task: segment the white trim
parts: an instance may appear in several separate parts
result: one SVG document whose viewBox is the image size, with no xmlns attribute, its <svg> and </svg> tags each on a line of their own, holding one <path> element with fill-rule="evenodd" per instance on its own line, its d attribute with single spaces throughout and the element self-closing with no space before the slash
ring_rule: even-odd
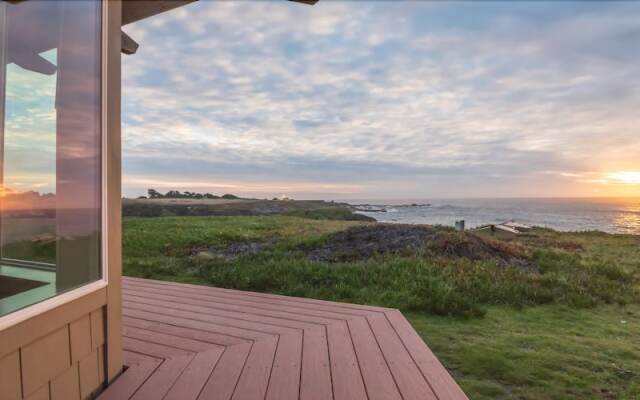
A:
<svg viewBox="0 0 640 400">
<path fill-rule="evenodd" d="M 107 97 L 108 89 L 107 75 L 108 57 L 108 5 L 109 1 L 104 0 L 101 5 L 101 107 L 100 120 L 101 138 L 101 204 L 101 229 L 100 233 L 101 243 L 101 256 L 102 280 L 106 283 L 108 283 L 108 214 L 108 181 L 107 159 L 108 141 L 107 137 L 108 133 Z"/>
<path fill-rule="evenodd" d="M 37 303 L 20 310 L 10 313 L 0 318 L 0 331 L 4 330 L 10 327 L 26 320 L 44 313 L 65 304 L 101 289 L 107 286 L 107 282 L 103 280 L 99 280 L 88 284 L 84 285 L 72 290 L 55 296 L 46 300 Z"/>
<path fill-rule="evenodd" d="M 106 287 L 108 283 L 107 268 L 108 264 L 107 251 L 107 167 L 107 117 L 106 112 L 107 90 L 107 40 L 108 36 L 107 27 L 107 11 L 108 1 L 102 1 L 101 6 L 101 61 L 101 69 L 100 73 L 101 79 L 101 101 L 100 108 L 101 150 L 101 227 L 100 232 L 101 244 L 100 255 L 102 274 L 101 279 L 83 285 L 75 289 L 60 294 L 0 317 L 0 331 L 1 331 L 58 307 Z"/>
</svg>

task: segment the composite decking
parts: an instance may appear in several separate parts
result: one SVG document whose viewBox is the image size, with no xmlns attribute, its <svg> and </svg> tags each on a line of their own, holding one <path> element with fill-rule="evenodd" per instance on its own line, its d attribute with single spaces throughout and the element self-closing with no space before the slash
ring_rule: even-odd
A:
<svg viewBox="0 0 640 400">
<path fill-rule="evenodd" d="M 200 399 L 247 400 L 288 400 L 292 399 L 319 400 L 467 399 L 460 388 L 398 310 L 349 304 L 132 278 L 123 278 L 123 336 L 126 371 L 100 395 L 99 400 L 149 399 L 182 400 Z"/>
</svg>

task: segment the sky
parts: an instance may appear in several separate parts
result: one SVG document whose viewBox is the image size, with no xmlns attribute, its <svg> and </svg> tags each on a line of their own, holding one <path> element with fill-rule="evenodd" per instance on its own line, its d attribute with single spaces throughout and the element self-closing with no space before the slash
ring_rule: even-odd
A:
<svg viewBox="0 0 640 400">
<path fill-rule="evenodd" d="M 501 2 L 321 1 L 312 7 L 285 1 L 202 1 L 123 27 L 141 46 L 135 55 L 123 56 L 123 187 L 125 196 L 145 195 L 147 188 L 235 194 L 260 198 L 286 195 L 295 198 L 354 199 L 409 198 L 640 196 L 640 2 L 585 2 Z"/>
</svg>

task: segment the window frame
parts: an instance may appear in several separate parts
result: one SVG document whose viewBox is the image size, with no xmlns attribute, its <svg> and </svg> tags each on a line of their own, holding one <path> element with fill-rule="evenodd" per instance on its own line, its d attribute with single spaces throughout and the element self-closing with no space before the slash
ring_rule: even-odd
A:
<svg viewBox="0 0 640 400">
<path fill-rule="evenodd" d="M 108 90 L 107 74 L 108 58 L 108 22 L 107 18 L 108 10 L 107 1 L 101 0 L 100 5 L 100 43 L 101 47 L 100 52 L 100 91 L 100 127 L 101 131 L 100 142 L 100 177 L 101 181 L 100 186 L 101 190 L 100 197 L 101 201 L 100 208 L 100 248 L 101 278 L 65 292 L 15 311 L 0 317 L 0 331 L 47 312 L 58 307 L 66 305 L 108 286 L 108 267 L 109 263 L 108 246 L 108 183 L 111 177 L 107 170 L 108 136 L 108 116 L 106 110 Z"/>
</svg>

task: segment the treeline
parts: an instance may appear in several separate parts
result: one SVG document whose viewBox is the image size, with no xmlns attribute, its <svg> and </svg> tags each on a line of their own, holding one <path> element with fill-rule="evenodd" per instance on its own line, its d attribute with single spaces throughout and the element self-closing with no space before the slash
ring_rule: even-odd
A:
<svg viewBox="0 0 640 400">
<path fill-rule="evenodd" d="M 142 196 L 138 198 L 161 199 L 239 199 L 239 197 L 235 195 L 231 194 L 225 194 L 221 196 L 216 195 L 209 193 L 202 193 L 192 192 L 188 191 L 182 192 L 175 190 L 171 190 L 163 194 L 159 192 L 154 189 L 147 189 L 148 196 Z"/>
</svg>

